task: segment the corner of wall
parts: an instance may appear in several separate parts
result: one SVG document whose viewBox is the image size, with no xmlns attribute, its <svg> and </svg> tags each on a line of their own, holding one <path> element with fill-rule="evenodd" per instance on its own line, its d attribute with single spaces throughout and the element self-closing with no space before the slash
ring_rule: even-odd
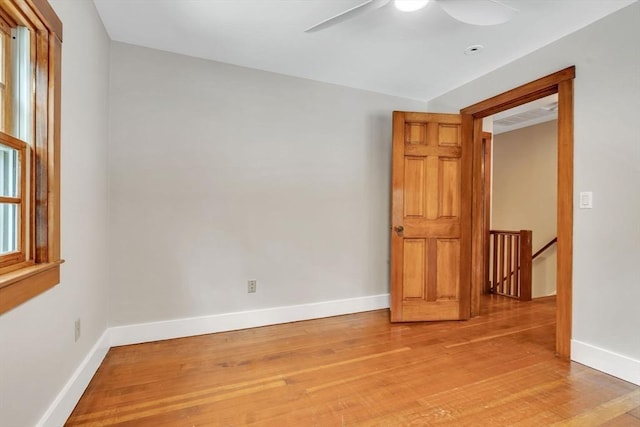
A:
<svg viewBox="0 0 640 427">
<path fill-rule="evenodd" d="M 38 427 L 54 427 L 64 425 L 111 347 L 206 334 L 278 324 L 354 313 L 389 308 L 389 294 L 373 296 L 273 308 L 208 316 L 112 327 L 105 331 L 58 394 L 50 406 L 37 424 Z"/>
<path fill-rule="evenodd" d="M 72 412 L 110 348 L 110 331 L 108 328 L 101 336 L 68 380 L 37 424 L 38 427 L 54 427 L 64 425 L 69 416 Z"/>
<path fill-rule="evenodd" d="M 602 348 L 573 339 L 571 343 L 571 359 L 576 362 L 590 367 L 624 380 L 640 386 L 640 360 L 636 360 L 626 356 L 612 352 Z"/>
</svg>

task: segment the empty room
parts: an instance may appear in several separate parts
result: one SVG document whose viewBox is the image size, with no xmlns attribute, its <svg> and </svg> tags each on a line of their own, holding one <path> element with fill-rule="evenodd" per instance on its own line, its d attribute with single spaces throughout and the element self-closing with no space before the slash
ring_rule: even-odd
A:
<svg viewBox="0 0 640 427">
<path fill-rule="evenodd" d="M 385 426 L 640 425 L 640 177 L 640 2 L 627 0 L 1 0 L 0 15 L 0 426 Z"/>
</svg>

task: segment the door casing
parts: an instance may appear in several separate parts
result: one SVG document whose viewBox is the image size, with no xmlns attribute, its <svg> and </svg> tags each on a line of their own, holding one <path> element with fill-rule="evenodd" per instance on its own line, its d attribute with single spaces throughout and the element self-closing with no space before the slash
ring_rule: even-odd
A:
<svg viewBox="0 0 640 427">
<path fill-rule="evenodd" d="M 490 291 L 488 280 L 490 270 L 489 265 L 490 257 L 489 253 L 490 247 L 491 209 L 492 173 L 492 141 L 493 137 L 492 133 L 487 132 L 483 132 L 482 136 L 483 162 L 482 166 L 483 182 L 483 203 L 484 233 L 483 248 L 484 254 L 484 264 L 483 277 L 484 275 L 483 290 L 480 292 L 487 293 Z"/>
<path fill-rule="evenodd" d="M 485 232 L 483 209 L 483 185 L 484 177 L 482 171 L 483 154 L 482 145 L 482 119 L 492 115 L 556 93 L 558 94 L 558 170 L 557 193 L 558 197 L 557 210 L 557 298 L 556 321 L 556 353 L 560 358 L 569 359 L 570 355 L 572 323 L 573 212 L 573 81 L 575 77 L 575 65 L 462 109 L 460 112 L 468 125 L 463 127 L 463 138 L 471 138 L 473 142 L 472 165 L 473 174 L 472 187 L 472 223 L 471 316 L 477 316 L 480 311 L 480 297 L 484 284 L 484 253 L 483 236 Z"/>
</svg>

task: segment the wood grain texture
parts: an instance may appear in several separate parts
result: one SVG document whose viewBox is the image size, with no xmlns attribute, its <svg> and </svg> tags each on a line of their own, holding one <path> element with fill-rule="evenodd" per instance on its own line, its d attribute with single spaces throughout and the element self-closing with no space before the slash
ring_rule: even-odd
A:
<svg viewBox="0 0 640 427">
<path fill-rule="evenodd" d="M 482 292 L 484 279 L 483 262 L 483 242 L 484 236 L 483 232 L 484 222 L 484 183 L 482 171 L 483 165 L 483 143 L 484 133 L 482 129 L 482 120 L 479 120 L 468 114 L 464 114 L 468 123 L 465 127 L 463 137 L 468 141 L 472 141 L 472 155 L 469 161 L 468 172 L 472 174 L 472 183 L 466 197 L 471 205 L 472 214 L 468 226 L 471 231 L 471 254 L 469 274 L 469 279 L 471 283 L 470 304 L 470 316 L 477 316 L 480 312 L 480 296 Z"/>
<path fill-rule="evenodd" d="M 60 182 L 61 172 L 61 104 L 62 94 L 61 90 L 62 64 L 61 32 L 58 36 L 50 39 L 49 95 L 49 128 L 48 137 L 49 145 L 48 168 L 47 168 L 49 187 L 48 220 L 48 261 L 57 261 L 61 259 L 60 237 L 61 233 L 60 228 L 60 196 L 61 186 Z"/>
<path fill-rule="evenodd" d="M 482 160 L 483 188 L 482 192 L 483 198 L 483 215 L 484 223 L 483 238 L 484 268 L 483 272 L 484 280 L 481 292 L 472 292 L 472 312 L 479 312 L 479 297 L 481 293 L 490 293 L 490 280 L 488 280 L 490 269 L 490 240 L 491 218 L 491 202 L 492 198 L 491 194 L 492 184 L 492 134 L 488 132 L 482 132 Z"/>
<path fill-rule="evenodd" d="M 556 343 L 557 354 L 566 359 L 570 358 L 572 299 L 573 227 L 573 122 L 573 80 L 576 74 L 575 65 L 559 71 L 472 105 L 461 110 L 462 117 L 472 117 L 473 133 L 466 132 L 463 125 L 463 141 L 473 141 L 473 197 L 472 256 L 471 260 L 472 268 L 471 285 L 474 298 L 482 292 L 483 252 L 482 248 L 483 228 L 481 223 L 482 203 L 481 197 L 483 176 L 481 167 L 482 119 L 489 116 L 544 97 L 553 94 L 558 93 L 558 182 L 557 186 L 558 204 L 557 226 L 558 234 L 557 290 L 558 297 Z M 472 315 L 478 306 L 471 305 Z"/>
<path fill-rule="evenodd" d="M 474 182 L 473 178 L 475 173 L 475 148 L 473 136 L 475 132 L 481 132 L 481 123 L 475 120 L 472 115 L 462 113 L 461 118 L 461 142 L 463 149 L 461 157 L 461 199 L 460 208 L 461 212 L 460 225 L 461 229 L 460 250 L 461 269 L 460 274 L 460 282 L 465 291 L 460 294 L 461 305 L 462 309 L 460 315 L 462 319 L 468 319 L 472 316 L 471 297 L 474 285 L 472 276 L 475 272 L 473 263 L 474 255 L 474 239 L 473 230 L 476 212 L 474 210 Z"/>
<path fill-rule="evenodd" d="M 466 319 L 470 316 L 469 299 L 471 290 L 468 276 L 470 251 L 470 203 L 464 199 L 470 196 L 471 173 L 470 168 L 470 143 L 463 144 L 462 131 L 462 116 L 456 115 L 404 112 L 395 112 L 394 117 L 392 188 L 393 186 L 391 246 L 392 282 L 392 321 L 413 321 Z M 400 233 L 397 227 L 404 227 Z"/>
<path fill-rule="evenodd" d="M 460 291 L 460 276 L 458 272 L 458 267 L 460 263 L 460 243 L 458 239 L 438 239 L 436 243 L 436 284 L 437 294 L 436 301 L 458 300 Z"/>
<path fill-rule="evenodd" d="M 451 159 L 445 158 L 439 160 L 439 164 L 438 168 L 439 174 L 439 192 L 438 209 L 440 218 L 460 218 L 460 194 L 461 190 L 460 185 L 460 161 L 457 159 Z"/>
<path fill-rule="evenodd" d="M 421 299 L 425 297 L 426 263 L 425 263 L 427 251 L 427 243 L 425 239 L 404 239 L 403 270 L 403 288 L 404 298 L 416 298 Z"/>
<path fill-rule="evenodd" d="M 59 40 L 61 43 L 63 36 L 63 24 L 53 9 L 48 0 L 26 0 L 30 7 L 35 11 L 46 26 Z"/>
<path fill-rule="evenodd" d="M 34 131 L 30 163 L 32 167 L 29 172 L 31 184 L 24 197 L 29 199 L 28 208 L 30 220 L 25 233 L 25 248 L 29 265 L 18 270 L 13 270 L 9 273 L 0 272 L 0 283 L 8 286 L 0 286 L 0 314 L 33 297 L 59 283 L 60 247 L 60 187 L 61 57 L 62 24 L 49 4 L 46 0 L 3 0 L 0 5 L 3 14 L 10 14 L 19 24 L 29 27 L 32 35 L 32 53 L 34 92 Z"/>
<path fill-rule="evenodd" d="M 532 284 L 532 230 L 513 231 L 495 230 L 489 230 L 490 244 L 493 248 L 493 279 L 490 284 L 491 292 L 501 295 L 519 299 L 521 301 L 530 301 Z M 488 275 L 485 280 L 490 281 Z"/>
<path fill-rule="evenodd" d="M 393 229 L 398 226 L 404 226 L 403 210 L 404 204 L 404 175 L 403 170 L 405 159 L 405 137 L 406 127 L 405 118 L 406 112 L 394 111 L 393 116 L 392 163 L 392 186 L 391 209 L 391 246 L 390 250 L 392 255 L 390 280 L 391 282 L 391 294 L 402 294 L 403 272 L 403 255 L 404 249 L 403 238 Z M 402 318 L 402 298 L 396 298 L 391 300 L 391 321 L 400 321 Z"/>
<path fill-rule="evenodd" d="M 426 180 L 425 173 L 425 159 L 421 158 L 417 158 L 405 157 L 404 178 L 405 191 L 404 200 L 404 211 L 406 216 L 422 217 L 424 215 L 425 201 L 425 193 L 424 189 Z"/>
<path fill-rule="evenodd" d="M 72 426 L 403 426 L 415 425 L 488 426 L 596 425 L 617 420 L 633 420 L 640 405 L 640 388 L 581 365 L 554 357 L 555 298 L 545 298 L 524 303 L 502 297 L 483 296 L 481 315 L 466 322 L 448 322 L 397 324 L 389 323 L 386 310 L 223 333 L 113 348 L 109 352 L 66 424 Z"/>
<path fill-rule="evenodd" d="M 569 359 L 570 355 L 572 327 L 572 295 L 573 239 L 573 210 L 574 144 L 573 97 L 573 80 L 568 80 L 560 83 L 558 87 L 558 161 L 557 218 L 557 290 L 558 306 L 557 319 L 556 350 L 559 356 Z"/>
<path fill-rule="evenodd" d="M 470 114 L 477 118 L 487 117 L 500 112 L 516 107 L 552 94 L 557 93 L 557 87 L 561 82 L 572 81 L 575 77 L 575 65 L 564 69 L 518 87 L 462 109 L 461 114 Z"/>
<path fill-rule="evenodd" d="M 520 276 L 516 283 L 519 283 L 520 288 L 518 293 L 521 301 L 530 301 L 532 298 L 532 230 L 521 230 L 519 238 L 520 245 L 520 249 L 518 253 L 519 259 L 519 268 L 515 270 Z"/>
<path fill-rule="evenodd" d="M 52 105 L 49 99 L 51 93 L 49 85 L 54 83 L 50 80 L 49 54 L 50 50 L 49 41 L 50 37 L 48 33 L 39 33 L 35 41 L 37 59 L 34 72 L 35 80 L 35 103 L 34 107 L 35 123 L 34 134 L 32 146 L 35 154 L 34 165 L 35 169 L 34 196 L 35 242 L 35 263 L 49 262 L 49 239 L 48 231 L 50 227 L 49 218 L 50 188 L 50 172 L 53 147 L 50 132 L 49 120 L 51 113 L 50 109 Z"/>
<path fill-rule="evenodd" d="M 54 263 L 33 265 L 9 273 L 3 274 L 0 281 L 0 314 L 4 313 L 30 299 L 51 288 L 60 281 L 60 262 Z"/>
</svg>

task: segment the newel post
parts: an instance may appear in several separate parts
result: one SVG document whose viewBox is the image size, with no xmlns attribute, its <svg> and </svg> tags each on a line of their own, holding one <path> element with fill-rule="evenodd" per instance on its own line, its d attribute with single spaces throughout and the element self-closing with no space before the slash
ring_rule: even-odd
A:
<svg viewBox="0 0 640 427">
<path fill-rule="evenodd" d="M 532 230 L 520 230 L 520 294 L 519 301 L 531 301 L 532 297 Z"/>
</svg>

